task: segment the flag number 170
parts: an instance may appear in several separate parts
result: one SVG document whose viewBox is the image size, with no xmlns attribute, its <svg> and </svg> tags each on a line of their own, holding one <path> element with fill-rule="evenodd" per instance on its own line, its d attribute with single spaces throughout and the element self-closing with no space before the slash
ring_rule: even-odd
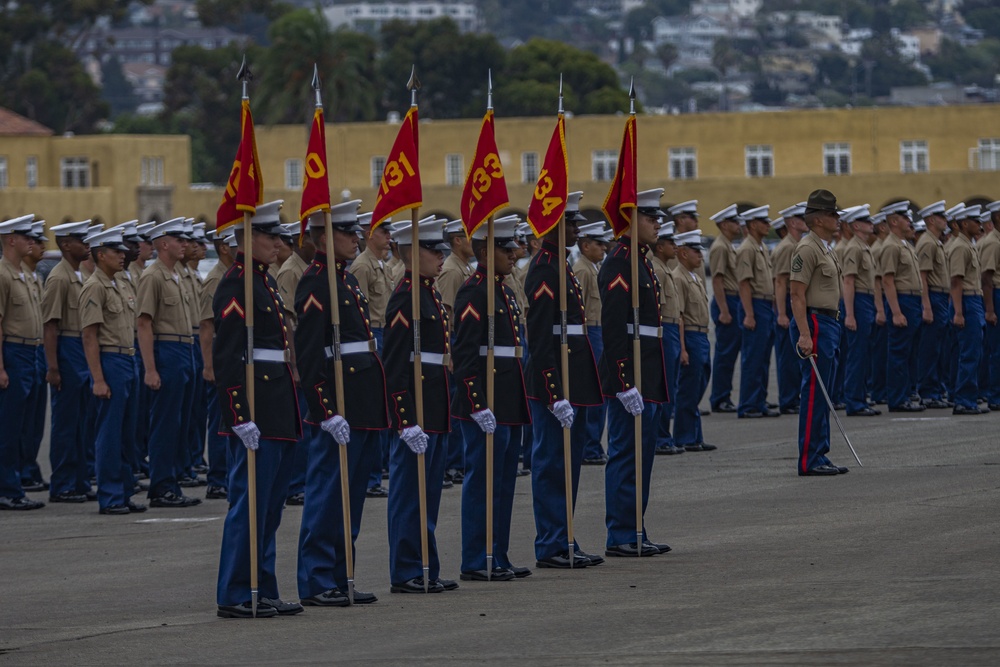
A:
<svg viewBox="0 0 1000 667">
<path fill-rule="evenodd" d="M 400 151 L 398 160 L 394 160 L 386 164 L 381 182 L 381 189 L 383 194 L 387 194 L 390 188 L 399 185 L 403 180 L 405 176 L 413 177 L 415 172 L 404 152 Z"/>
</svg>

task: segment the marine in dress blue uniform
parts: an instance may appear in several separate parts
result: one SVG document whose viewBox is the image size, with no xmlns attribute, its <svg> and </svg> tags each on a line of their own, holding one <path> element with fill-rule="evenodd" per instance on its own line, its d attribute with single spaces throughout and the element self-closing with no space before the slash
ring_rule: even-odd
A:
<svg viewBox="0 0 1000 667">
<path fill-rule="evenodd" d="M 21 457 L 21 441 L 27 401 L 37 377 L 37 349 L 42 343 L 42 322 L 39 302 L 32 299 L 30 288 L 21 268 L 22 258 L 32 251 L 34 243 L 32 232 L 33 215 L 29 214 L 0 223 L 0 244 L 4 250 L 0 261 L 0 335 L 2 339 L 2 364 L 0 368 L 0 434 L 0 510 L 29 510 L 43 508 L 45 503 L 27 498 L 21 485 L 20 465 Z"/>
<path fill-rule="evenodd" d="M 798 435 L 799 453 L 796 466 L 799 476 L 828 476 L 846 473 L 848 468 L 834 465 L 826 455 L 830 449 L 829 409 L 818 382 L 830 383 L 836 374 L 836 356 L 841 334 L 839 303 L 842 291 L 841 271 L 831 245 L 839 220 L 836 198 L 830 191 L 819 189 L 809 194 L 804 217 L 810 233 L 797 244 L 792 260 L 790 279 L 794 320 L 791 324 L 789 334 L 798 349 L 802 378 Z M 819 378 L 810 361 L 809 355 L 814 355 Z"/>
<path fill-rule="evenodd" d="M 657 433 L 656 422 L 657 405 L 668 400 L 661 335 L 659 287 L 647 256 L 649 244 L 655 243 L 659 226 L 661 189 L 638 193 L 638 241 L 641 255 L 638 259 L 638 285 L 633 285 L 631 278 L 631 238 L 627 235 L 621 237 L 617 247 L 606 259 L 598 276 L 601 293 L 604 350 L 599 362 L 602 390 L 608 399 L 608 462 L 605 469 L 607 538 L 605 556 L 651 556 L 669 551 L 671 547 L 649 541 L 644 525 L 636 526 L 635 414 L 642 414 L 642 504 L 643 516 L 647 505 Z M 639 327 L 641 363 L 643 370 L 641 387 L 635 387 L 633 348 L 635 326 Z M 639 289 L 639 323 L 634 322 L 631 289 Z M 639 532 L 643 535 L 643 545 L 635 543 Z"/>
<path fill-rule="evenodd" d="M 342 510 L 339 446 L 347 446 L 352 549 L 360 531 L 369 475 L 380 458 L 382 432 L 389 427 L 384 373 L 370 326 L 368 302 L 354 275 L 347 271 L 347 263 L 358 251 L 358 199 L 330 208 L 335 256 L 331 266 L 321 219 L 310 219 L 310 233 L 317 248 L 316 256 L 303 275 L 296 290 L 297 327 L 295 333 L 296 362 L 309 409 L 309 421 L 320 426 L 321 433 L 311 441 L 307 467 L 305 496 L 299 540 L 298 591 L 303 604 L 318 606 L 345 606 L 349 604 Z M 334 340 L 330 314 L 331 300 L 328 272 L 336 271 L 337 303 L 340 315 L 340 353 L 343 360 L 345 415 L 338 414 L 334 369 Z M 355 590 L 354 603 L 361 604 L 377 601 L 374 594 Z"/>
<path fill-rule="evenodd" d="M 573 555 L 569 554 L 567 531 L 563 420 L 570 423 L 570 475 L 574 509 L 579 486 L 580 468 L 587 439 L 587 408 L 602 405 L 603 397 L 594 355 L 587 335 L 582 291 L 574 273 L 567 263 L 560 267 L 558 259 L 558 229 L 553 229 L 543 237 L 541 246 L 532 258 L 525 279 L 525 293 L 528 305 L 527 334 L 531 352 L 525 372 L 533 429 L 531 465 L 532 499 L 536 530 L 535 553 L 537 567 L 568 568 L 572 557 L 574 568 L 602 563 L 603 558 L 581 552 L 574 542 Z M 563 394 L 563 372 L 561 352 L 560 271 L 565 271 L 569 386 L 569 396 Z M 564 214 L 565 241 L 568 248 L 577 243 L 578 222 L 585 221 L 577 206 Z M 581 192 L 569 196 L 579 199 Z"/>
<path fill-rule="evenodd" d="M 95 444 L 95 462 L 99 514 L 122 515 L 146 511 L 146 506 L 131 502 L 134 486 L 132 458 L 134 445 L 127 427 L 131 423 L 134 432 L 134 417 L 130 415 L 137 389 L 135 361 L 135 309 L 127 302 L 134 299 L 130 290 L 119 284 L 116 275 L 124 268 L 126 247 L 119 228 L 88 236 L 85 240 L 94 258 L 96 270 L 86 282 L 80 294 L 80 319 L 83 345 L 93 383 L 92 392 L 96 399 Z"/>
<path fill-rule="evenodd" d="M 292 615 L 302 611 L 301 605 L 280 600 L 275 568 L 276 540 L 294 458 L 294 448 L 301 434 L 283 306 L 276 283 L 268 273 L 268 266 L 277 258 L 279 215 L 281 200 L 259 205 L 252 219 L 251 239 L 244 238 L 243 227 L 237 227 L 236 236 L 243 250 L 218 284 L 213 303 L 216 336 L 213 345 L 213 362 L 224 430 L 232 434 L 229 439 L 230 471 L 228 485 L 230 503 L 224 526 L 217 589 L 218 616 L 243 618 L 250 615 L 251 591 L 248 474 L 248 449 L 256 450 L 256 508 L 260 598 L 257 616 Z M 246 354 L 248 350 L 246 311 L 245 272 L 252 270 L 253 344 L 255 410 L 251 413 L 248 397 Z"/>
<path fill-rule="evenodd" d="M 450 356 L 448 317 L 440 296 L 434 286 L 434 279 L 440 272 L 448 246 L 443 237 L 444 220 L 431 216 L 419 222 L 419 247 L 413 244 L 412 223 L 399 223 L 392 233 L 405 265 L 403 277 L 389 298 L 386 309 L 384 362 L 392 425 L 403 437 L 392 438 L 389 459 L 388 518 L 390 589 L 393 593 L 424 593 L 421 549 L 419 488 L 418 479 L 419 453 L 423 453 L 425 465 L 428 557 L 428 593 L 457 589 L 457 582 L 440 579 L 441 565 L 435 536 L 447 453 L 447 436 L 450 426 L 448 363 Z M 420 305 L 419 335 L 421 348 L 422 421 L 418 424 L 415 395 L 414 359 L 413 266 L 417 268 Z"/>
<path fill-rule="evenodd" d="M 710 313 L 715 326 L 716 342 L 712 373 L 712 388 L 710 398 L 711 409 L 716 412 L 729 413 L 738 411 L 731 398 L 732 388 L 732 377 L 741 346 L 741 331 L 737 317 L 739 305 L 738 281 L 735 274 L 736 254 L 732 242 L 741 237 L 744 220 L 738 213 L 735 203 L 711 216 L 711 220 L 717 224 L 720 234 L 713 243 L 709 251 L 709 266 L 712 274 L 713 296 Z"/>
<path fill-rule="evenodd" d="M 84 282 L 79 264 L 89 256 L 89 249 L 84 240 L 91 222 L 87 220 L 55 226 L 51 230 L 62 253 L 62 258 L 49 274 L 42 292 L 42 314 L 47 365 L 46 381 L 51 385 L 51 403 L 50 460 L 52 467 L 49 494 L 50 502 L 84 502 L 91 491 L 87 466 L 84 426 L 88 416 L 87 408 L 90 396 L 90 377 L 83 351 L 79 318 L 80 294 Z"/>
<path fill-rule="evenodd" d="M 461 579 L 474 581 L 501 581 L 532 574 L 529 569 L 513 566 L 508 557 L 511 519 L 518 464 L 519 449 L 511 440 L 511 427 L 526 424 L 530 420 L 521 362 L 521 340 L 517 324 L 518 310 L 514 291 L 504 283 L 514 266 L 516 220 L 511 218 L 494 224 L 494 248 L 486 247 L 487 225 L 483 224 L 472 237 L 474 255 L 479 263 L 477 269 L 457 292 L 454 308 L 455 341 L 452 350 L 456 388 L 452 405 L 453 416 L 458 420 L 465 439 L 465 473 L 462 492 L 462 550 Z M 486 368 L 488 334 L 488 289 L 494 289 L 494 369 Z M 487 572 L 485 518 L 487 502 L 493 502 L 493 571 Z M 486 498 L 486 430 L 493 430 L 493 499 Z M 495 403 L 491 411 L 487 405 L 486 375 L 493 372 Z M 496 274 L 491 287 L 486 273 L 488 252 L 494 252 Z"/>
</svg>

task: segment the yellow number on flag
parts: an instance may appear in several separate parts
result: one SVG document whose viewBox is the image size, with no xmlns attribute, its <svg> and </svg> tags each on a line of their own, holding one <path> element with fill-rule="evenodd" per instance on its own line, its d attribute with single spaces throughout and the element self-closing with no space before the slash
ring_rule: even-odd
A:
<svg viewBox="0 0 1000 667">
<path fill-rule="evenodd" d="M 562 204 L 563 200 L 561 197 L 548 197 L 543 200 L 543 215 L 549 216 L 554 209 L 561 204 Z"/>
<path fill-rule="evenodd" d="M 305 171 L 309 179 L 317 179 L 323 177 L 326 173 L 326 168 L 322 161 L 316 153 L 314 152 L 308 154 L 305 165 Z"/>
<path fill-rule="evenodd" d="M 545 198 L 554 186 L 552 179 L 547 176 L 547 170 L 543 169 L 539 175 L 539 181 L 536 187 L 534 194 L 535 199 L 541 200 Z"/>
<path fill-rule="evenodd" d="M 493 178 L 502 178 L 504 174 L 498 155 L 495 153 L 489 153 L 484 159 L 484 167 L 492 169 L 488 174 Z"/>
</svg>

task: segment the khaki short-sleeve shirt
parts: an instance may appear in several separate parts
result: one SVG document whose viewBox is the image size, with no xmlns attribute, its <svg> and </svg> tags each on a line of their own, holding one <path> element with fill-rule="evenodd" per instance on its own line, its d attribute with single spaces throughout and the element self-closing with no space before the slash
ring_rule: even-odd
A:
<svg viewBox="0 0 1000 667">
<path fill-rule="evenodd" d="M 738 282 L 736 276 L 736 252 L 732 244 L 724 235 L 720 234 L 713 243 L 709 251 L 709 262 L 712 276 L 723 276 L 724 291 L 734 294 L 738 292 Z"/>
<path fill-rule="evenodd" d="M 747 237 L 736 251 L 736 278 L 740 284 L 745 280 L 749 281 L 751 292 L 754 298 L 767 297 L 773 298 L 774 293 L 771 260 L 767 248 L 762 244 L 757 244 L 752 237 Z"/>
<path fill-rule="evenodd" d="M 5 336 L 14 336 L 31 339 L 42 339 L 41 305 L 38 296 L 33 295 L 27 272 L 7 261 L 0 259 L 0 325 Z"/>
<path fill-rule="evenodd" d="M 357 279 L 361 290 L 368 299 L 370 324 L 372 328 L 383 328 L 386 309 L 392 289 L 391 283 L 383 261 L 377 258 L 367 247 L 350 265 L 349 270 Z"/>
<path fill-rule="evenodd" d="M 191 317 L 182 292 L 180 274 L 172 272 L 157 259 L 144 271 L 139 281 L 138 292 L 138 314 L 150 316 L 152 323 L 152 328 L 155 335 L 167 334 L 190 336 L 192 332 Z"/>
<path fill-rule="evenodd" d="M 651 265 L 653 266 L 654 273 L 660 285 L 660 304 L 661 318 L 671 322 L 675 322 L 679 316 L 679 311 L 677 305 L 677 300 L 676 287 L 668 265 L 650 252 L 649 256 Z"/>
<path fill-rule="evenodd" d="M 601 326 L 601 305 L 598 281 L 598 266 L 585 257 L 580 257 L 574 265 L 573 270 L 580 284 L 582 295 L 586 320 L 589 325 L 596 326 Z"/>
<path fill-rule="evenodd" d="M 881 263 L 882 275 L 893 274 L 897 292 L 920 292 L 921 288 L 917 258 L 913 246 L 894 234 L 890 234 L 884 241 L 881 257 Z"/>
<path fill-rule="evenodd" d="M 1000 289 L 1000 229 L 995 229 L 983 237 L 977 245 L 980 257 L 980 266 L 982 272 L 992 271 L 992 285 L 994 289 Z"/>
<path fill-rule="evenodd" d="M 875 260 L 875 272 L 876 278 L 880 278 L 883 274 L 881 260 L 881 255 L 884 248 L 884 239 L 876 239 L 870 247 L 872 252 L 873 259 Z"/>
<path fill-rule="evenodd" d="M 955 241 L 948 247 L 948 263 L 951 277 L 962 277 L 962 292 L 971 292 L 982 295 L 980 259 L 976 249 L 964 235 L 958 235 Z"/>
<path fill-rule="evenodd" d="M 441 274 L 436 278 L 436 287 L 441 295 L 442 301 L 449 309 L 453 307 L 458 290 L 473 273 L 473 269 L 454 254 L 450 254 L 444 261 Z"/>
<path fill-rule="evenodd" d="M 299 282 L 307 267 L 305 261 L 297 254 L 293 254 L 282 266 L 278 273 L 276 280 L 278 288 L 286 314 L 292 323 L 296 323 L 295 304 L 295 293 Z M 209 297 L 209 311 L 211 311 L 211 297 Z"/>
<path fill-rule="evenodd" d="M 933 289 L 947 291 L 950 287 L 944 244 L 929 234 L 925 232 L 916 243 L 915 250 L 918 260 L 918 267 L 921 272 L 927 272 L 928 286 Z"/>
<path fill-rule="evenodd" d="M 806 287 L 806 303 L 807 307 L 835 310 L 839 308 L 839 302 L 841 298 L 841 271 L 833 251 L 825 245 L 823 241 L 813 234 L 808 234 L 796 246 L 791 265 L 790 281 L 804 283 Z"/>
<path fill-rule="evenodd" d="M 214 316 L 212 308 L 212 304 L 216 290 L 222 278 L 228 269 L 219 261 L 210 271 L 206 277 L 203 284 L 200 299 L 200 320 L 213 320 Z"/>
<path fill-rule="evenodd" d="M 136 322 L 138 317 L 137 304 L 137 281 L 129 271 L 121 271 L 115 274 L 115 281 L 125 303 L 127 313 L 131 320 L 131 324 L 133 328 L 133 335 L 135 335 Z M 94 274 L 102 272 L 98 271 Z"/>
<path fill-rule="evenodd" d="M 74 270 L 64 257 L 51 271 L 45 283 L 42 293 L 42 322 L 58 321 L 58 331 L 81 332 L 79 311 L 80 295 L 83 285 L 82 273 Z"/>
<path fill-rule="evenodd" d="M 790 234 L 783 238 L 771 254 L 772 272 L 775 277 L 784 274 L 789 274 L 791 270 L 791 261 L 794 250 L 797 243 Z"/>
<path fill-rule="evenodd" d="M 386 272 L 390 281 L 391 289 L 394 290 L 405 273 L 405 265 L 399 257 L 392 255 L 386 263 Z"/>
<path fill-rule="evenodd" d="M 842 268 L 843 276 L 855 276 L 855 290 L 874 293 L 875 267 L 875 262 L 869 246 L 856 235 L 847 243 L 843 255 Z"/>
<path fill-rule="evenodd" d="M 181 278 L 180 284 L 184 300 L 185 307 L 189 315 L 192 331 L 196 333 L 200 326 L 200 321 L 199 317 L 201 308 L 200 303 L 200 290 L 201 282 L 200 275 L 196 269 L 178 265 L 178 272 Z"/>
<path fill-rule="evenodd" d="M 707 328 L 709 320 L 709 306 L 706 288 L 702 277 L 689 271 L 679 264 L 672 272 L 677 295 L 678 312 L 685 326 L 697 326 Z"/>
<path fill-rule="evenodd" d="M 119 278 L 111 279 L 101 270 L 97 270 L 86 282 L 81 292 L 80 310 L 82 327 L 98 325 L 98 342 L 100 346 L 112 346 L 132 348 L 135 342 L 134 325 L 134 316 L 128 305 L 126 296 L 122 291 Z"/>
</svg>

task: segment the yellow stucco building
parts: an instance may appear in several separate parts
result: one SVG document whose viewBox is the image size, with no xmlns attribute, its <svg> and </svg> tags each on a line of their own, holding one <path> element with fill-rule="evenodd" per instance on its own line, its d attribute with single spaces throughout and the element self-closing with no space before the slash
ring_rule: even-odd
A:
<svg viewBox="0 0 1000 667">
<path fill-rule="evenodd" d="M 951 203 L 975 198 L 1000 199 L 1000 107 L 991 105 L 916 108 L 879 108 L 641 117 L 637 120 L 639 189 L 665 187 L 664 204 L 695 199 L 710 232 L 708 216 L 732 202 L 772 205 L 772 213 L 802 199 L 817 186 L 832 190 L 844 206 L 867 202 L 877 209 L 890 199 L 907 198 L 921 206 L 942 198 Z M 71 137 L 16 133 L 0 117 L 0 219 L 31 212 L 53 223 L 90 217 L 110 223 L 131 219 L 184 215 L 214 221 L 222 186 L 190 183 L 190 142 L 187 136 L 98 135 Z M 423 120 L 420 125 L 420 168 L 425 212 L 457 217 L 460 194 L 480 127 L 479 119 L 446 121 Z M 327 137 L 332 199 L 359 198 L 370 211 L 381 170 L 399 127 L 397 123 L 328 124 Z M 596 220 L 615 167 L 625 116 L 582 116 L 566 119 L 571 190 L 584 190 L 584 213 Z M 526 211 L 556 118 L 503 118 L 502 107 L 497 109 L 496 132 L 513 211 Z M 286 219 L 297 217 L 309 124 L 256 128 L 267 199 L 284 198 Z"/>
</svg>

